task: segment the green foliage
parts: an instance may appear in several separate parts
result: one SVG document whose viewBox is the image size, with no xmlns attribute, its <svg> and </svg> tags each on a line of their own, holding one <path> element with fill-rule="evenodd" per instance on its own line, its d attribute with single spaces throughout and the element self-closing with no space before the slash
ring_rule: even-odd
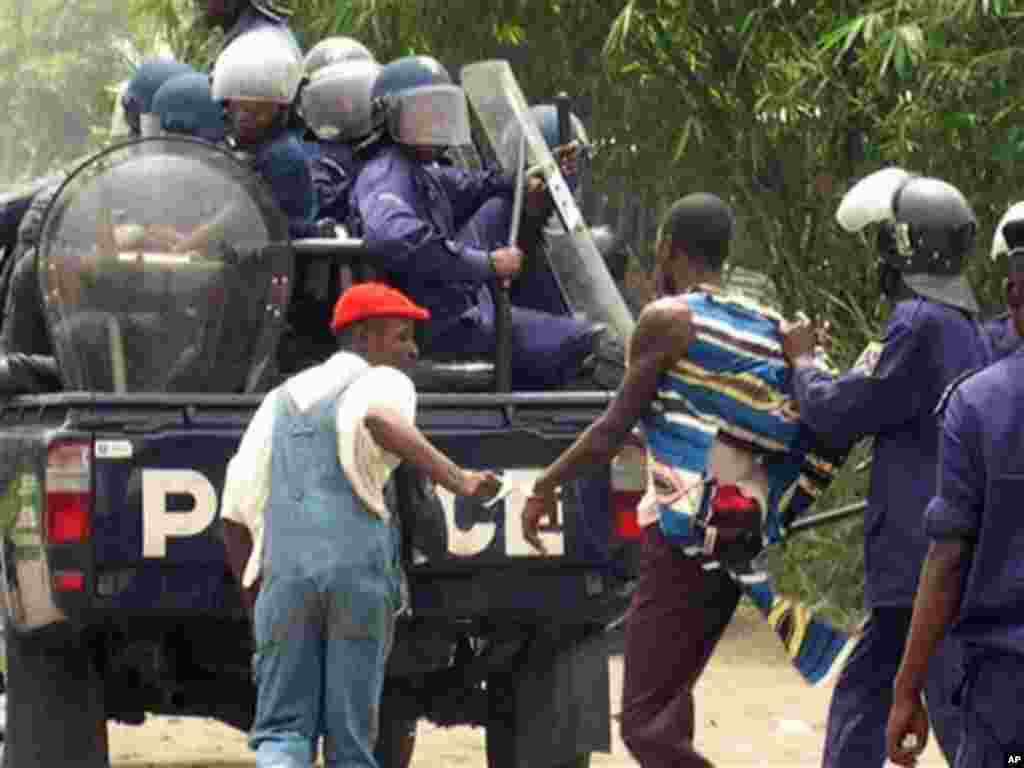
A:
<svg viewBox="0 0 1024 768">
<path fill-rule="evenodd" d="M 139 31 L 124 18 L 118 3 L 99 0 L 0 0 L 0 99 L 5 105 L 5 120 L 0 129 L 0 184 L 12 183 L 40 175 L 85 153 L 95 142 L 95 132 L 110 124 L 112 97 L 111 87 L 130 72 L 129 54 Z"/>
</svg>

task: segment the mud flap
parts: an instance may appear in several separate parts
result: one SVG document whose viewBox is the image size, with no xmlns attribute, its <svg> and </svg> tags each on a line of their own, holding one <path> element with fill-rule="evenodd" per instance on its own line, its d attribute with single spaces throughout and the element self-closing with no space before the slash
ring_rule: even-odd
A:
<svg viewBox="0 0 1024 768">
<path fill-rule="evenodd" d="M 571 763 L 581 755 L 596 751 L 607 752 L 611 750 L 609 669 L 606 637 L 601 633 L 567 643 L 564 631 L 560 636 L 558 628 L 550 628 L 542 631 L 531 647 L 520 673 L 514 696 L 513 740 L 515 760 L 510 768 L 541 768 Z"/>
</svg>

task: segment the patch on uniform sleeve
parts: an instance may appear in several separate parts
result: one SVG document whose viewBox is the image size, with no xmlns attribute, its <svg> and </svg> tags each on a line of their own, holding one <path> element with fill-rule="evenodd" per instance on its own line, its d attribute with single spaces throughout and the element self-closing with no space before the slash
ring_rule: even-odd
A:
<svg viewBox="0 0 1024 768">
<path fill-rule="evenodd" d="M 851 370 L 862 372 L 861 373 L 866 376 L 872 376 L 876 368 L 883 350 L 884 346 L 881 342 L 874 341 L 869 343 L 864 349 L 858 357 Z"/>
<path fill-rule="evenodd" d="M 983 365 L 970 369 L 966 370 L 953 379 L 942 393 L 934 410 L 933 415 L 941 417 L 944 412 L 950 398 L 957 388 L 966 380 L 983 369 Z"/>
</svg>

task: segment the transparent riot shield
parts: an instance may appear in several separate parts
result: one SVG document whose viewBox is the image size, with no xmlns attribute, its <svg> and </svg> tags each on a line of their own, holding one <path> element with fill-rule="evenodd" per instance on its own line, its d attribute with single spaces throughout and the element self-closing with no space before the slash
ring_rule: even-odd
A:
<svg viewBox="0 0 1024 768">
<path fill-rule="evenodd" d="M 175 137 L 147 139 L 113 147 L 87 162 L 66 180 L 45 214 L 39 248 L 38 273 L 47 322 L 65 386 L 70 389 L 121 392 L 197 392 L 228 393 L 252 390 L 271 364 L 290 295 L 293 267 L 286 220 L 260 180 L 229 154 L 205 142 Z"/>
<path fill-rule="evenodd" d="M 568 234 L 568 247 L 550 249 L 551 266 L 573 311 L 606 324 L 624 343 L 632 332 L 635 322 L 592 238 L 576 202 L 538 128 L 528 115 L 528 105 L 507 61 L 497 60 L 474 63 L 461 70 L 462 85 L 502 167 L 508 172 L 515 172 L 519 163 L 519 148 L 524 143 L 530 172 L 543 174 L 557 211 Z"/>
</svg>

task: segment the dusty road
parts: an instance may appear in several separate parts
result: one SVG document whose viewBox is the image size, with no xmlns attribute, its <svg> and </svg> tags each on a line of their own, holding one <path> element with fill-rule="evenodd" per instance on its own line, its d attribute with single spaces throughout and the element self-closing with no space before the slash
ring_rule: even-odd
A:
<svg viewBox="0 0 1024 768">
<path fill-rule="evenodd" d="M 810 768 L 818 766 L 830 687 L 813 689 L 806 686 L 789 665 L 777 640 L 753 614 L 738 615 L 712 660 L 698 690 L 698 746 L 719 768 Z M 111 726 L 112 761 L 115 768 L 251 768 L 254 764 L 242 734 L 212 721 L 193 719 L 153 718 L 142 727 Z M 443 729 L 421 721 L 413 768 L 486 768 L 483 730 L 467 728 Z M 634 765 L 613 727 L 613 753 L 594 755 L 594 768 L 626 768 Z M 612 657 L 612 712 L 617 711 L 621 678 L 621 659 Z M 920 764 L 921 768 L 943 768 L 945 764 L 932 740 Z"/>
</svg>

